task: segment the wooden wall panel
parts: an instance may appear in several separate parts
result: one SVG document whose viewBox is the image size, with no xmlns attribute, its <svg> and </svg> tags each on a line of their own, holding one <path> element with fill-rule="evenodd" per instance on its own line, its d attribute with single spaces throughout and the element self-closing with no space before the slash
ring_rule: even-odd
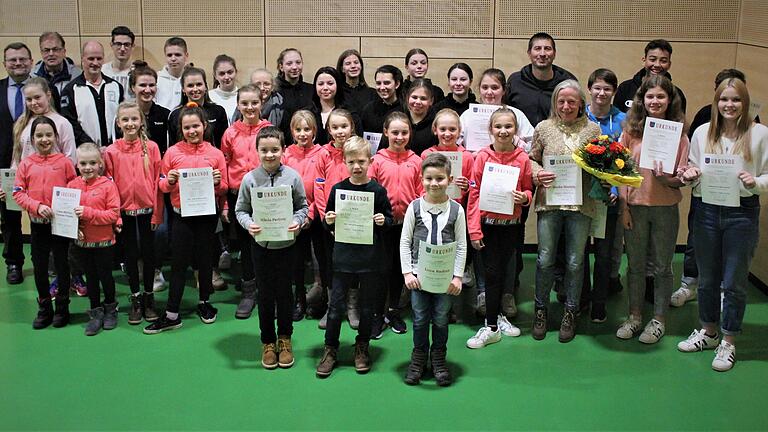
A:
<svg viewBox="0 0 768 432">
<path fill-rule="evenodd" d="M 101 0 L 78 0 L 79 10 L 80 30 L 82 35 L 110 35 L 113 28 L 119 25 L 127 26 L 136 34 L 142 34 L 141 11 L 141 7 L 140 0 L 114 0 L 108 3 Z"/>
<path fill-rule="evenodd" d="M 363 2 L 356 0 L 336 0 L 332 2 L 311 0 L 266 0 L 266 35 L 271 36 L 296 35 L 337 36 L 378 36 L 411 37 L 444 36 L 448 34 L 459 37 L 493 37 L 493 0 L 457 0 L 453 1 L 431 0 L 423 0 L 416 2 L 409 0 L 392 0 L 384 2 Z"/>
<path fill-rule="evenodd" d="M 38 36 L 45 31 L 57 31 L 66 37 L 80 34 L 79 22 L 76 18 L 77 8 L 77 0 L 0 0 L 0 36 Z"/>
<path fill-rule="evenodd" d="M 495 37 L 527 38 L 538 31 L 545 31 L 560 39 L 647 40 L 662 37 L 672 40 L 703 41 L 725 41 L 734 42 L 738 37 L 738 24 L 740 0 L 693 0 L 672 2 L 665 0 L 641 0 L 627 1 L 605 0 L 556 0 L 543 3 L 538 0 L 496 0 Z"/>
<path fill-rule="evenodd" d="M 207 72 L 208 85 L 212 87 L 212 68 L 214 59 L 218 54 L 225 53 L 236 59 L 238 68 L 238 83 L 245 84 L 249 79 L 249 72 L 253 69 L 264 66 L 264 42 L 262 37 L 185 37 L 190 55 L 190 61 Z M 154 68 L 159 69 L 164 66 L 163 48 L 166 37 L 144 37 L 144 53 L 146 61 Z"/>
<path fill-rule="evenodd" d="M 493 59 L 493 39 L 478 39 L 452 38 L 450 44 L 443 38 L 384 38 L 362 37 L 360 42 L 361 52 L 364 56 L 377 57 L 401 57 L 398 66 L 403 66 L 406 53 L 412 48 L 420 48 L 427 52 L 430 59 L 439 58 Z"/>
<path fill-rule="evenodd" d="M 218 36 L 243 35 L 248 36 L 263 35 L 263 2 L 255 0 L 228 0 L 225 5 L 220 2 L 204 0 L 142 0 L 144 34 L 151 36 L 168 36 L 181 34 L 199 36 L 205 35 Z M 191 24 L 186 21 L 191 15 L 190 11 L 194 11 L 199 18 L 197 23 Z"/>
<path fill-rule="evenodd" d="M 768 48 L 768 26 L 765 24 L 768 23 L 768 5 L 765 0 L 741 0 L 741 14 L 739 38 L 739 42 Z"/>
</svg>

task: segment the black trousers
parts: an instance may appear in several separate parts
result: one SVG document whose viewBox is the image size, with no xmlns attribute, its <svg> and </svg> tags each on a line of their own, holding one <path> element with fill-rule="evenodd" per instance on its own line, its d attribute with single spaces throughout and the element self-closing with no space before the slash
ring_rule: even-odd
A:
<svg viewBox="0 0 768 432">
<path fill-rule="evenodd" d="M 301 231 L 296 240 L 294 247 L 293 280 L 297 297 L 305 292 L 305 270 L 304 263 L 311 258 L 312 250 L 317 260 L 322 287 L 329 287 L 329 269 L 326 255 L 327 251 L 325 244 L 326 239 L 324 229 L 322 223 L 319 219 L 314 219 L 308 229 Z"/>
<path fill-rule="evenodd" d="M 501 310 L 501 301 L 504 290 L 504 284 L 507 280 L 507 272 L 511 270 L 511 274 L 515 274 L 512 263 L 516 263 L 516 251 L 521 248 L 519 241 L 522 225 L 495 225 L 483 224 L 482 227 L 484 247 L 481 251 L 485 272 L 486 302 L 486 315 L 487 325 L 495 325 Z"/>
<path fill-rule="evenodd" d="M 2 231 L 2 236 L 4 245 L 2 254 L 6 265 L 14 265 L 23 266 L 25 258 L 23 250 L 21 222 L 22 216 L 22 211 L 7 210 L 5 201 L 0 201 L 0 231 Z M 10 199 L 8 196 L 6 199 Z"/>
<path fill-rule="evenodd" d="M 115 303 L 115 283 L 112 274 L 112 269 L 114 250 L 114 246 L 95 248 L 85 248 L 75 245 L 72 248 L 73 253 L 77 260 L 83 267 L 85 274 L 89 300 L 91 309 L 101 306 L 101 289 L 104 293 L 104 303 L 107 304 Z"/>
<path fill-rule="evenodd" d="M 58 287 L 57 300 L 62 300 L 68 298 L 70 286 L 70 275 L 68 257 L 69 239 L 64 237 L 56 236 L 51 233 L 51 225 L 47 224 L 31 223 L 30 227 L 31 233 L 31 251 L 35 283 L 39 299 L 50 298 L 48 268 L 50 255 L 52 251 L 55 266 L 58 277 Z"/>
<path fill-rule="evenodd" d="M 252 247 L 254 242 L 254 238 L 239 223 L 236 218 L 235 211 L 235 207 L 237 199 L 237 194 L 230 192 L 227 196 L 229 211 L 229 216 L 230 222 L 234 227 L 235 232 L 237 236 L 240 251 L 241 279 L 244 281 L 249 281 L 255 278 L 252 255 Z"/>
<path fill-rule="evenodd" d="M 219 247 L 215 240 L 215 230 L 218 216 L 214 215 L 184 217 L 173 212 L 173 229 L 171 237 L 172 256 L 171 267 L 171 274 L 168 303 L 165 310 L 172 313 L 178 313 L 184 290 L 187 269 L 194 264 L 198 265 L 199 300 L 207 302 L 213 290 L 212 278 L 211 248 Z"/>
<path fill-rule="evenodd" d="M 131 292 L 134 294 L 140 292 L 138 264 L 140 258 L 143 262 L 143 274 L 140 276 L 144 286 L 144 292 L 152 292 L 153 288 L 155 262 L 154 239 L 154 233 L 151 229 L 151 224 L 152 214 L 148 214 L 133 216 L 122 214 L 123 228 L 118 238 L 118 243 L 122 245 L 125 256 L 125 265 Z"/>
<path fill-rule="evenodd" d="M 291 288 L 291 281 L 293 266 L 294 245 L 280 249 L 267 249 L 254 242 L 252 248 L 253 261 L 258 289 L 257 299 L 259 323 L 261 335 L 261 342 L 265 344 L 277 342 L 277 335 L 291 337 L 293 330 L 292 312 L 293 308 L 293 294 Z M 277 309 L 277 334 L 275 330 L 275 305 Z"/>
<path fill-rule="evenodd" d="M 341 325 L 346 315 L 346 300 L 348 291 L 358 287 L 358 307 L 360 311 L 360 320 L 356 342 L 366 342 L 370 340 L 374 310 L 374 305 L 382 290 L 382 276 L 379 272 L 357 273 L 350 273 L 334 272 L 325 336 L 325 344 L 338 349 Z"/>
<path fill-rule="evenodd" d="M 398 309 L 400 298 L 404 283 L 404 279 L 400 263 L 399 243 L 403 225 L 393 225 L 384 236 L 385 243 L 384 248 L 386 256 L 386 266 L 388 275 L 385 278 L 386 287 L 382 290 L 378 301 L 377 312 L 383 314 L 387 312 L 387 305 L 389 309 Z"/>
</svg>

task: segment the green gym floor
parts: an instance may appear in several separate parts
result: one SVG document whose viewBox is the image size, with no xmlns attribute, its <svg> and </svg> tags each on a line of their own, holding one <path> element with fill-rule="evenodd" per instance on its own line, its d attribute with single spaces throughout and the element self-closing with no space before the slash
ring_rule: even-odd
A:
<svg viewBox="0 0 768 432">
<path fill-rule="evenodd" d="M 553 318 L 546 340 L 537 342 L 530 337 L 535 256 L 527 254 L 519 316 L 513 321 L 524 330 L 520 338 L 509 338 L 480 350 L 467 350 L 464 342 L 478 329 L 477 323 L 451 325 L 448 358 L 456 381 L 453 386 L 439 389 L 431 378 L 412 388 L 402 382 L 412 346 L 411 331 L 401 336 L 388 331 L 381 340 L 372 342 L 373 370 L 366 375 L 357 375 L 352 366 L 352 349 L 355 333 L 346 324 L 342 330 L 341 366 L 326 380 L 315 378 L 314 369 L 322 351 L 323 335 L 314 319 L 296 323 L 293 339 L 297 363 L 290 369 L 264 370 L 261 366 L 257 317 L 243 321 L 233 318 L 238 296 L 234 289 L 216 293 L 212 299 L 220 314 L 214 325 L 203 325 L 193 312 L 197 291 L 186 289 L 182 329 L 151 336 L 141 334 L 142 326 L 129 326 L 125 313 L 128 291 L 124 274 L 116 272 L 119 301 L 123 307 L 118 328 L 89 338 L 83 335 L 88 299 L 76 298 L 72 301 L 73 323 L 65 328 L 34 331 L 31 326 L 36 310 L 32 273 L 27 264 L 24 285 L 7 286 L 4 265 L 0 274 L 0 430 L 594 430 L 767 430 L 768 412 L 764 406 L 768 398 L 767 297 L 754 287 L 750 287 L 743 336 L 738 340 L 737 363 L 732 371 L 718 374 L 710 368 L 713 352 L 683 354 L 676 351 L 677 342 L 688 336 L 697 323 L 696 302 L 670 311 L 666 336 L 656 345 L 646 346 L 635 340 L 621 341 L 613 334 L 627 311 L 627 290 L 611 298 L 607 323 L 591 324 L 586 316 L 580 317 L 577 337 L 569 344 L 559 344 Z M 680 273 L 681 257 L 675 257 L 676 278 Z M 551 315 L 559 318 L 560 306 L 552 306 Z M 158 294 L 159 304 L 165 304 L 166 291 Z"/>
</svg>

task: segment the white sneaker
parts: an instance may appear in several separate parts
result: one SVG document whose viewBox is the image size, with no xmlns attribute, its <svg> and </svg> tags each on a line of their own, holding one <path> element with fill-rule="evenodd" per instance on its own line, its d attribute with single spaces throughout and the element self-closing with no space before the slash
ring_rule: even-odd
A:
<svg viewBox="0 0 768 432">
<path fill-rule="evenodd" d="M 468 348 L 475 349 L 482 348 L 490 344 L 498 342 L 501 340 L 501 332 L 498 330 L 494 332 L 489 326 L 485 326 L 480 328 L 476 334 L 468 340 L 466 344 Z"/>
<path fill-rule="evenodd" d="M 695 352 L 702 351 L 706 349 L 715 349 L 719 343 L 719 339 L 716 335 L 714 338 L 707 336 L 705 330 L 701 329 L 702 330 L 694 330 L 690 336 L 686 340 L 679 342 L 677 346 L 679 351 L 684 352 Z"/>
<path fill-rule="evenodd" d="M 674 307 L 679 307 L 683 306 L 686 302 L 694 300 L 697 298 L 697 293 L 696 289 L 692 289 L 686 286 L 682 286 L 672 294 L 670 301 L 670 305 Z"/>
<path fill-rule="evenodd" d="M 733 366 L 735 362 L 735 346 L 724 340 L 722 340 L 716 349 L 716 355 L 712 362 L 712 368 L 717 371 L 724 372 L 730 370 Z"/>
<path fill-rule="evenodd" d="M 506 293 L 502 295 L 501 306 L 502 313 L 507 317 L 513 318 L 516 317 L 518 312 L 514 295 L 511 293 Z"/>
<path fill-rule="evenodd" d="M 621 339 L 630 339 L 636 335 L 640 330 L 642 324 L 640 320 L 634 318 L 631 315 L 628 319 L 621 324 L 616 333 L 616 336 Z"/>
<path fill-rule="evenodd" d="M 664 324 L 657 320 L 653 319 L 648 322 L 639 338 L 639 342 L 647 344 L 653 344 L 658 342 L 665 332 L 665 328 Z"/>
<path fill-rule="evenodd" d="M 499 315 L 497 319 L 497 325 L 500 332 L 505 336 L 513 337 L 517 337 L 521 335 L 521 330 L 516 326 L 510 323 L 507 318 L 503 315 Z"/>
<path fill-rule="evenodd" d="M 155 269 L 155 273 L 153 285 L 153 292 L 158 292 L 162 291 L 166 289 L 165 282 L 162 272 L 160 269 Z"/>
</svg>

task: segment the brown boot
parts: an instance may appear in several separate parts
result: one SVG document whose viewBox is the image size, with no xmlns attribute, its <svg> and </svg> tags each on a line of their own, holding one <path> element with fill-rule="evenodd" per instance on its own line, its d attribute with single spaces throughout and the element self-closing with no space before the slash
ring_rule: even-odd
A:
<svg viewBox="0 0 768 432">
<path fill-rule="evenodd" d="M 276 348 L 274 343 L 269 343 L 267 344 L 263 344 L 262 362 L 262 366 L 266 369 L 272 370 L 278 367 L 278 360 L 276 352 Z"/>
<path fill-rule="evenodd" d="M 559 341 L 562 343 L 566 343 L 571 341 L 575 336 L 576 325 L 575 318 L 575 312 L 566 308 L 563 316 L 559 333 Z"/>
<path fill-rule="evenodd" d="M 371 361 L 369 353 L 369 342 L 356 342 L 354 350 L 354 359 L 355 369 L 357 373 L 363 374 L 368 372 L 371 368 Z"/>
<path fill-rule="evenodd" d="M 278 359 L 278 363 L 279 367 L 283 368 L 287 368 L 291 367 L 294 363 L 294 356 L 292 352 L 291 340 L 289 336 L 280 336 L 277 343 Z"/>
<path fill-rule="evenodd" d="M 325 378 L 330 376 L 337 363 L 337 349 L 326 345 L 324 348 L 324 352 L 319 364 L 318 365 L 316 371 L 316 375 L 320 378 Z"/>
</svg>

